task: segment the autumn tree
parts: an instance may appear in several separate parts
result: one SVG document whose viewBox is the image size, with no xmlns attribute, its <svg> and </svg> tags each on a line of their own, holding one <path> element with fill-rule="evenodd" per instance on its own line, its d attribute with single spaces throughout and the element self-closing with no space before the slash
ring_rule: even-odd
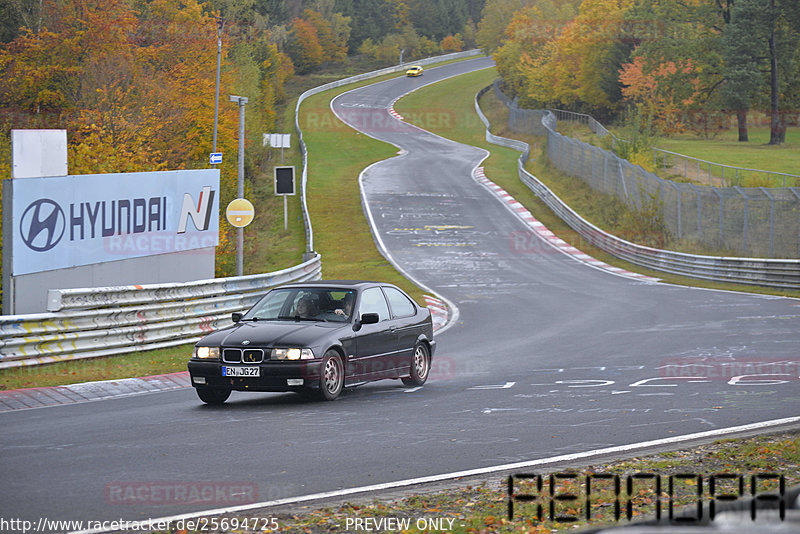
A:
<svg viewBox="0 0 800 534">
<path fill-rule="evenodd" d="M 520 98 L 521 104 L 535 106 L 547 105 L 554 102 L 556 98 L 552 90 L 554 80 L 556 64 L 554 60 L 558 51 L 558 40 L 565 28 L 576 15 L 580 0 L 572 0 L 565 2 L 559 2 L 552 0 L 536 0 L 526 7 L 513 13 L 498 47 L 493 55 L 507 90 Z M 486 10 L 490 9 L 493 4 L 487 3 Z"/>
<path fill-rule="evenodd" d="M 405 19 L 408 15 L 407 9 L 404 8 L 405 4 L 399 0 L 335 0 L 335 11 L 351 18 L 351 31 L 348 43 L 348 48 L 354 50 L 358 49 L 362 42 L 368 38 L 374 43 L 378 43 L 388 34 L 393 32 L 407 22 Z"/>
<path fill-rule="evenodd" d="M 350 18 L 337 13 L 330 13 L 326 18 L 320 13 L 311 9 L 306 9 L 303 14 L 303 19 L 314 27 L 321 48 L 323 53 L 322 60 L 332 62 L 340 62 L 344 60 L 348 52 L 347 43 L 350 33 Z"/>
<path fill-rule="evenodd" d="M 298 73 L 303 74 L 307 73 L 317 67 L 322 63 L 324 56 L 324 52 L 321 46 L 317 30 L 314 25 L 302 18 L 296 18 L 291 22 L 289 37 L 286 48 L 296 68 Z"/>
<path fill-rule="evenodd" d="M 462 31 L 469 17 L 467 6 L 465 0 L 406 0 L 413 16 L 411 20 L 415 29 L 419 34 L 438 41 L 449 35 L 453 35 Z"/>
<path fill-rule="evenodd" d="M 724 82 L 721 88 L 721 96 L 725 107 L 734 111 L 737 117 L 738 133 L 738 142 L 745 142 L 749 140 L 747 120 L 747 115 L 756 98 L 762 78 L 758 57 L 754 53 L 751 37 L 751 23 L 748 19 L 750 7 L 746 2 L 737 2 L 735 13 L 732 7 L 726 17 L 726 24 L 722 40 L 722 54 L 724 61 Z"/>
<path fill-rule="evenodd" d="M 525 0 L 487 0 L 484 6 L 480 20 L 477 27 L 476 39 L 479 46 L 490 53 L 495 51 L 505 39 L 507 32 L 507 28 L 515 14 L 527 5 Z"/>
<path fill-rule="evenodd" d="M 448 35 L 442 40 L 440 45 L 443 52 L 457 52 L 463 50 L 464 44 L 460 34 L 454 35 Z"/>
<path fill-rule="evenodd" d="M 800 82 L 800 33 L 797 28 L 800 23 L 800 3 L 796 0 L 736 0 L 730 12 L 730 19 L 723 42 L 728 86 L 727 95 L 729 100 L 745 107 L 753 97 L 768 105 L 770 117 L 770 144 L 782 144 L 785 140 L 786 120 L 785 107 L 800 105 L 797 87 Z M 756 82 L 761 77 L 761 84 Z"/>
</svg>

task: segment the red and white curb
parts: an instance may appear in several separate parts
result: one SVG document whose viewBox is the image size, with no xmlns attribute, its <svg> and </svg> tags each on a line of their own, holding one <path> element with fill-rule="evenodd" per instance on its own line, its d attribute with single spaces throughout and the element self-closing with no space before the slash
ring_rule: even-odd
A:
<svg viewBox="0 0 800 534">
<path fill-rule="evenodd" d="M 395 118 L 401 121 L 404 121 L 404 117 L 397 112 L 394 108 L 395 103 L 402 97 L 398 97 L 391 101 L 388 107 L 388 113 Z"/>
<path fill-rule="evenodd" d="M 187 388 L 191 386 L 190 379 L 188 371 L 175 373 L 135 378 L 89 382 L 63 386 L 33 388 L 4 391 L 0 391 L 0 413 L 11 411 L 72 404 L 117 398 L 149 393 Z"/>
<path fill-rule="evenodd" d="M 658 282 L 660 279 L 612 266 L 585 253 L 559 238 L 542 223 L 532 216 L 528 209 L 512 197 L 509 193 L 486 177 L 483 167 L 477 167 L 473 174 L 475 180 L 488 189 L 496 196 L 506 203 L 511 210 L 530 227 L 532 231 L 546 242 L 561 252 L 584 264 L 622 276 L 640 281 L 651 282 Z"/>
<path fill-rule="evenodd" d="M 445 302 L 438 298 L 430 295 L 424 295 L 423 297 L 429 310 L 430 310 L 433 324 L 434 333 L 447 324 L 449 319 L 449 311 Z"/>
</svg>

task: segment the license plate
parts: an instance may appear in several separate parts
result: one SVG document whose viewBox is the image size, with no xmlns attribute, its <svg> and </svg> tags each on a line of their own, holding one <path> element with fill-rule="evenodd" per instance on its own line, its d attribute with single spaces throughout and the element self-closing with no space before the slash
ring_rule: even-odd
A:
<svg viewBox="0 0 800 534">
<path fill-rule="evenodd" d="M 222 366 L 222 376 L 231 377 L 260 377 L 260 367 L 232 367 Z"/>
</svg>

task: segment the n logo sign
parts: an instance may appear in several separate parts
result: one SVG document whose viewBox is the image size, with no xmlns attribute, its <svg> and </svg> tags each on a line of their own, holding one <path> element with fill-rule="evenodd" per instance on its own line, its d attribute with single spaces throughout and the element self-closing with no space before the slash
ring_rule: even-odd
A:
<svg viewBox="0 0 800 534">
<path fill-rule="evenodd" d="M 186 232 L 186 228 L 189 216 L 197 230 L 202 231 L 208 230 L 211 218 L 214 197 L 215 193 L 209 185 L 202 188 L 199 200 L 196 207 L 192 196 L 188 193 L 184 194 L 177 233 L 181 234 Z"/>
</svg>

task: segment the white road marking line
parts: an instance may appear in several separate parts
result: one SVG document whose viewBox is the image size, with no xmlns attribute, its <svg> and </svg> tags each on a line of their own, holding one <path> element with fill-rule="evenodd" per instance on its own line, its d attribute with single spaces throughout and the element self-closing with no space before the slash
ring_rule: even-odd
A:
<svg viewBox="0 0 800 534">
<path fill-rule="evenodd" d="M 467 389 L 474 390 L 479 390 L 502 389 L 508 389 L 514 386 L 516 382 L 506 382 L 505 384 L 499 385 L 485 385 L 475 386 Z"/>
</svg>

